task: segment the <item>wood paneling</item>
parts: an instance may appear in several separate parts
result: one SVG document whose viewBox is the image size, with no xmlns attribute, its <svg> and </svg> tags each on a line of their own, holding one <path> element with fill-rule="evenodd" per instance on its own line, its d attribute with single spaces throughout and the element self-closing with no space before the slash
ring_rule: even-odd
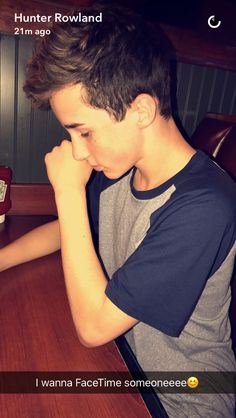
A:
<svg viewBox="0 0 236 418">
<path fill-rule="evenodd" d="M 15 66 L 17 70 L 15 89 L 16 108 L 15 117 L 15 138 L 17 139 L 15 142 L 15 153 L 14 157 L 15 167 L 15 172 L 19 182 L 27 182 L 30 177 L 31 146 L 31 139 L 32 135 L 31 130 L 31 104 L 30 102 L 23 93 L 22 88 L 25 78 L 25 69 L 27 62 L 29 59 L 33 44 L 33 39 L 26 37 L 17 42 L 17 53 L 15 62 Z"/>
<path fill-rule="evenodd" d="M 30 101 L 26 98 L 22 88 L 25 78 L 25 70 L 26 64 L 31 54 L 34 42 L 32 38 L 28 37 L 17 37 L 6 35 L 0 35 L 0 58 L 1 66 L 0 79 L 1 83 L 0 98 L 1 107 L 0 116 L 0 165 L 9 165 L 13 170 L 13 181 L 22 182 L 38 182 L 43 183 L 48 181 L 44 161 L 45 154 L 50 151 L 52 147 L 60 143 L 62 138 L 68 138 L 68 134 L 59 124 L 52 112 L 42 112 L 31 108 Z"/>
<path fill-rule="evenodd" d="M 191 137 L 197 126 L 207 112 L 223 113 L 231 115 L 236 113 L 236 73 L 228 70 L 217 69 L 188 64 L 179 62 L 177 65 L 177 107 L 174 111 L 175 116 L 179 119 L 187 136 Z"/>
<path fill-rule="evenodd" d="M 17 40 L 12 37 L 6 36 L 2 36 L 0 40 L 0 69 L 1 67 L 0 75 L 1 79 L 0 102 L 0 164 L 5 164 L 14 167 L 14 151 L 15 129 L 15 123 L 16 105 L 15 107 L 16 75 L 17 71 L 15 65 L 15 57 Z"/>
</svg>

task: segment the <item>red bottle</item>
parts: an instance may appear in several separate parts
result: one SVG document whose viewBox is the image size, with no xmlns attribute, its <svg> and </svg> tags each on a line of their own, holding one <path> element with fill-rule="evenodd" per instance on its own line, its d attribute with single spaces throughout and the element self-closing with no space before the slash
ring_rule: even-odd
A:
<svg viewBox="0 0 236 418">
<path fill-rule="evenodd" d="M 5 166 L 0 166 L 0 223 L 3 223 L 5 219 L 5 215 L 9 210 L 11 208 L 10 193 L 10 186 L 12 178 L 12 171 L 9 167 Z"/>
</svg>

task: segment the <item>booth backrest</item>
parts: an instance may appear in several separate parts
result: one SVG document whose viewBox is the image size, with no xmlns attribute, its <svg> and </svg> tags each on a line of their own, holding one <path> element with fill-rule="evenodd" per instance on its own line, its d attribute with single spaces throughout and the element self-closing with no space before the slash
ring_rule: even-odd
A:
<svg viewBox="0 0 236 418">
<path fill-rule="evenodd" d="M 216 162 L 226 170 L 236 181 L 236 116 L 226 115 L 221 114 L 207 113 L 206 116 L 198 126 L 191 139 L 191 144 L 195 147 L 203 150 L 214 157 Z"/>
<path fill-rule="evenodd" d="M 208 113 L 199 125 L 191 138 L 191 144 L 196 148 L 203 150 L 213 157 L 218 164 L 229 173 L 232 178 L 236 181 L 236 116 L 232 116 L 220 114 Z M 236 263 L 231 283 L 232 293 L 232 299 L 230 309 L 230 315 L 232 334 L 233 348 L 236 357 Z"/>
</svg>

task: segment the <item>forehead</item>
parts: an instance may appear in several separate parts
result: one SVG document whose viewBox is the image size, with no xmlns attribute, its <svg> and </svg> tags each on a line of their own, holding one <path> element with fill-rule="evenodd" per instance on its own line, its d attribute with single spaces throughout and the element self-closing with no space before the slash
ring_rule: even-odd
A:
<svg viewBox="0 0 236 418">
<path fill-rule="evenodd" d="M 50 104 L 53 111 L 57 114 L 63 114 L 67 112 L 74 113 L 75 109 L 81 110 L 84 107 L 86 107 L 83 98 L 83 90 L 80 84 L 74 85 L 69 85 L 62 88 L 52 93 L 50 100 Z"/>
<path fill-rule="evenodd" d="M 86 95 L 85 90 L 81 84 L 74 85 L 70 85 L 66 86 L 59 90 L 52 93 L 50 100 L 50 104 L 53 111 L 62 124 L 65 125 L 75 123 L 86 123 L 97 120 L 101 122 L 104 121 L 111 122 L 111 119 L 108 113 L 104 110 L 95 108 L 85 102 Z"/>
</svg>

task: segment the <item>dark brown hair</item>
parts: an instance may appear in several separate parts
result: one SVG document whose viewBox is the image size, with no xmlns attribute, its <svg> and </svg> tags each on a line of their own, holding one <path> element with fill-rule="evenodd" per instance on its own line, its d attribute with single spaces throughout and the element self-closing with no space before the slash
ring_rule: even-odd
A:
<svg viewBox="0 0 236 418">
<path fill-rule="evenodd" d="M 74 12 L 74 16 L 80 14 L 88 16 L 102 14 L 102 22 L 77 22 L 55 23 L 51 29 L 51 34 L 45 36 L 38 46 L 27 68 L 27 79 L 24 86 L 25 93 L 34 103 L 38 108 L 45 109 L 50 107 L 49 100 L 52 93 L 66 86 L 81 83 L 85 88 L 86 94 L 85 101 L 94 107 L 104 109 L 120 121 L 124 118 L 127 109 L 138 94 L 146 93 L 158 99 L 160 115 L 168 119 L 171 113 L 170 91 L 169 46 L 160 29 L 133 12 L 127 10 L 118 6 L 94 6 Z"/>
</svg>

